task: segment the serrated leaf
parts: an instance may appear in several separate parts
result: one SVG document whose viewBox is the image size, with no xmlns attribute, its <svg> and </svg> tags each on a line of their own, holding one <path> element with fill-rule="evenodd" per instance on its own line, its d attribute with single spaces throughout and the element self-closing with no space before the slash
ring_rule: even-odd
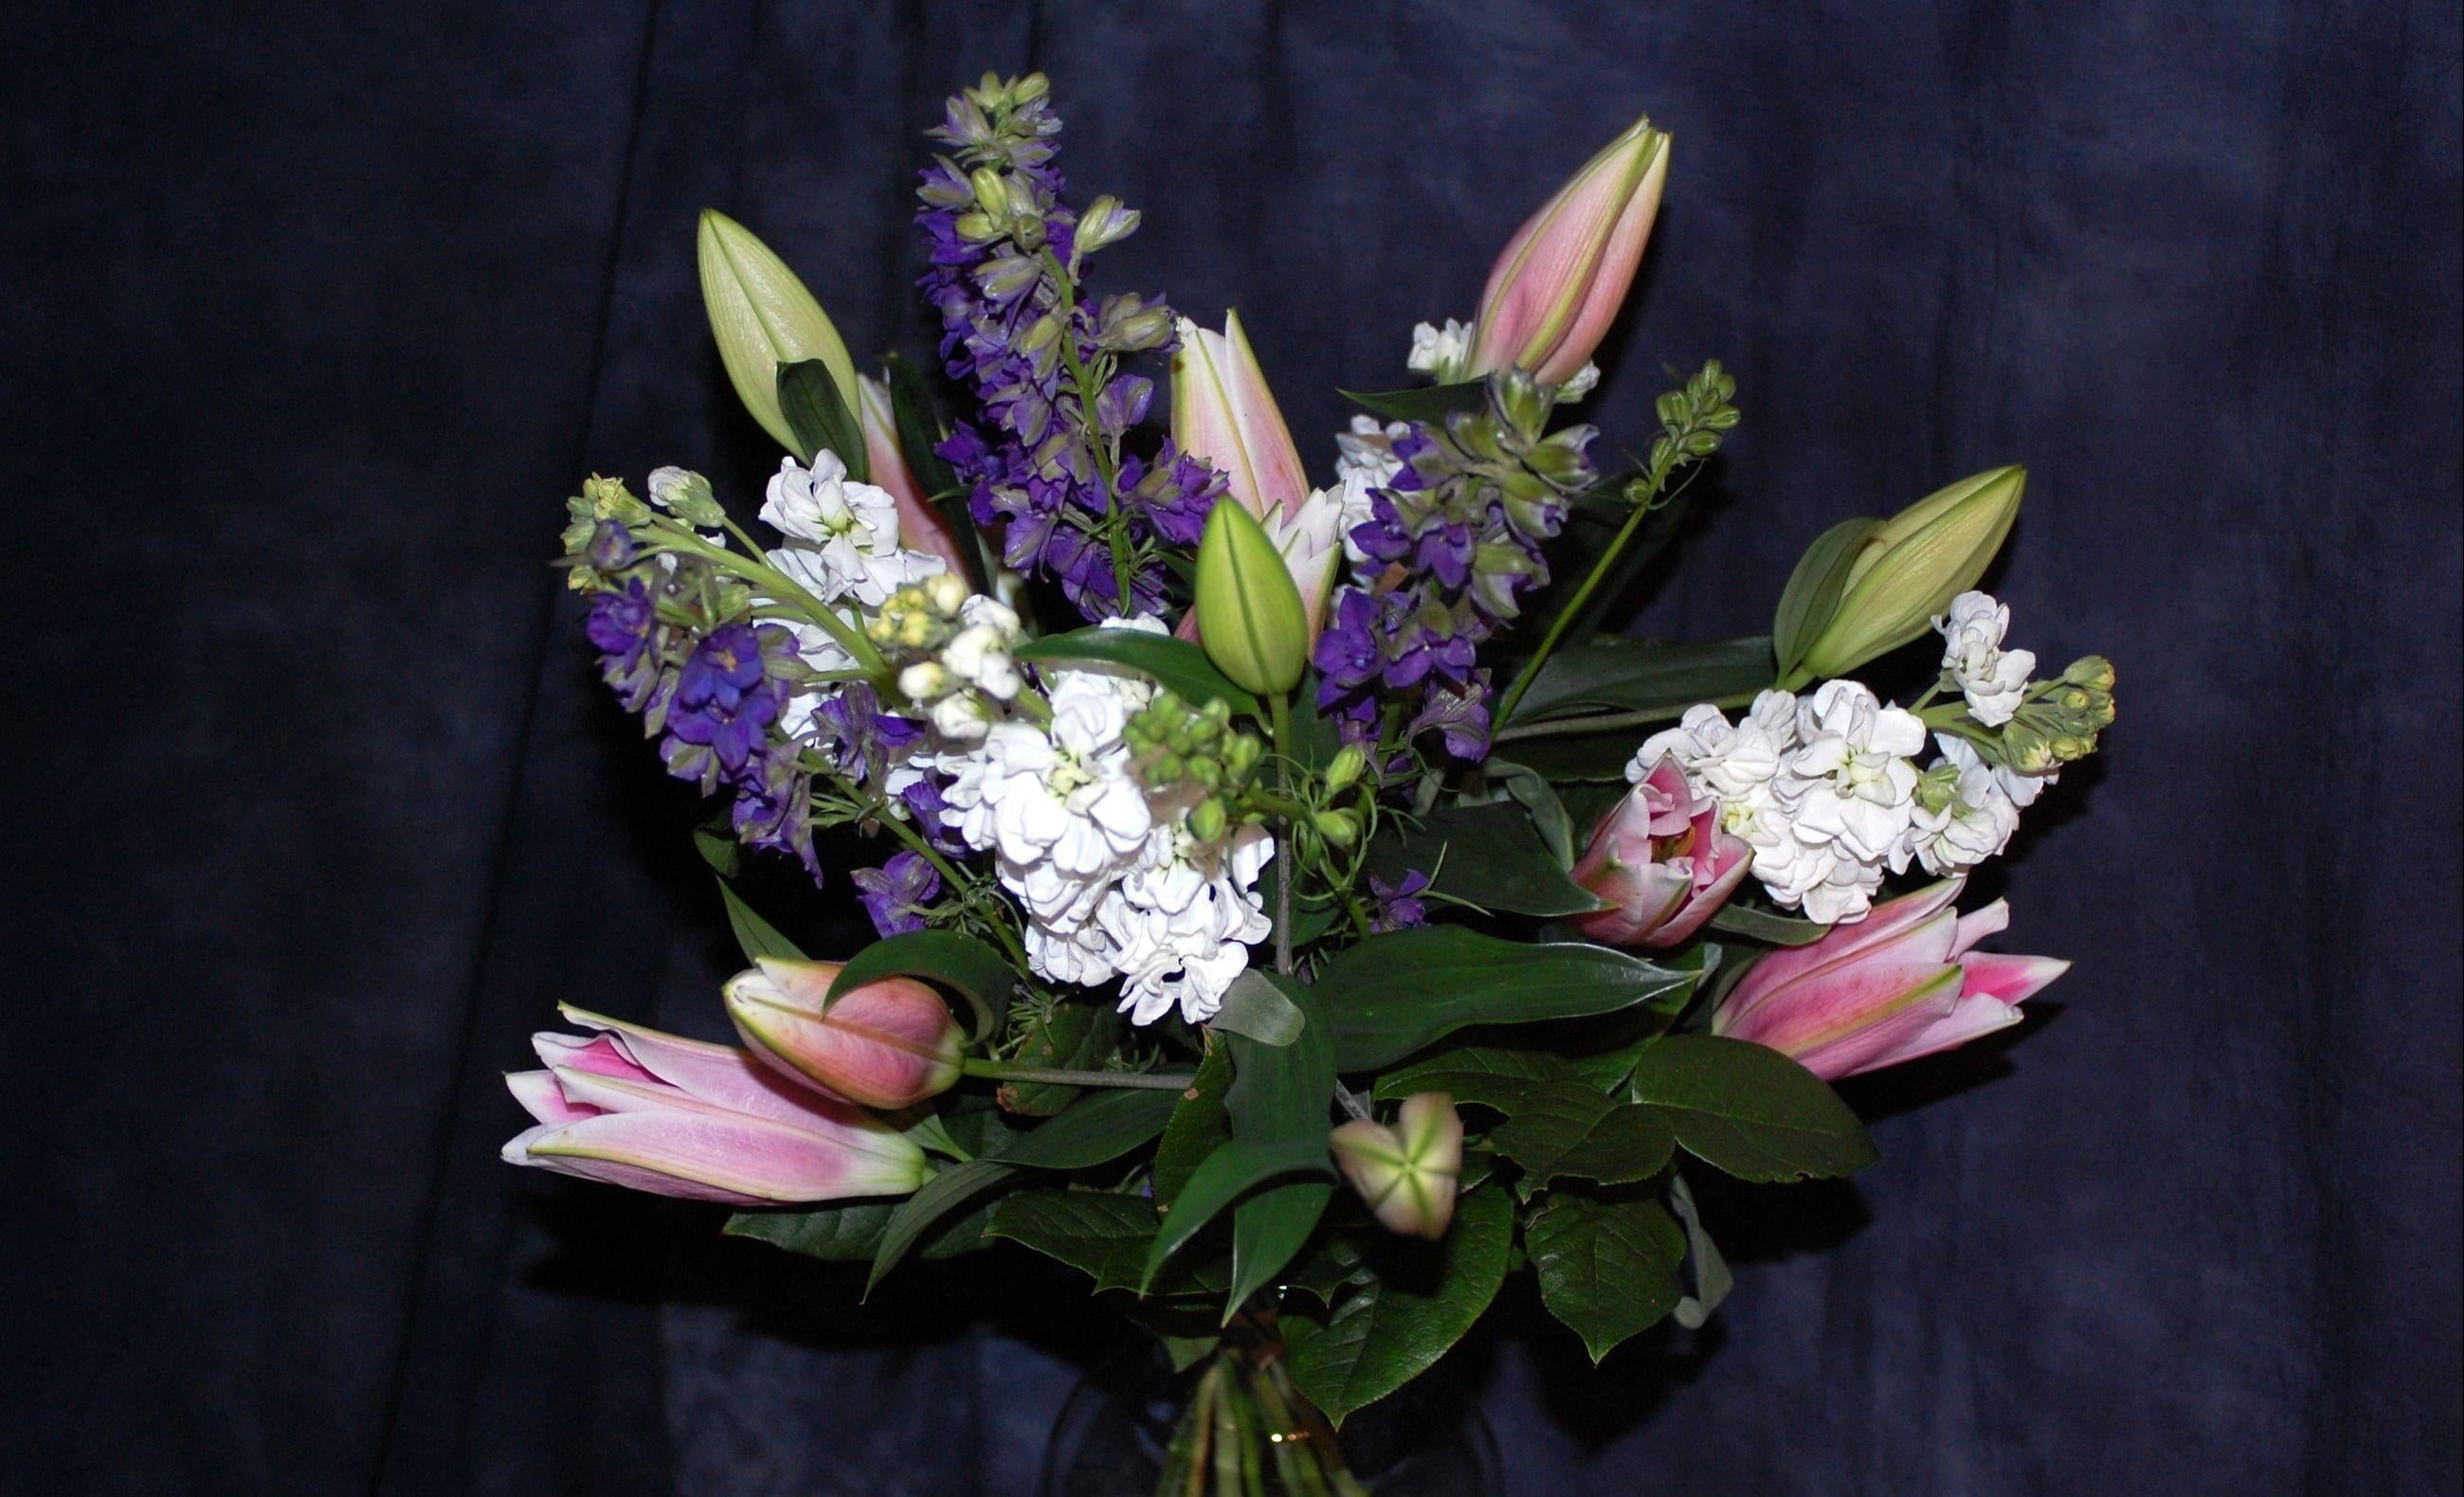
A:
<svg viewBox="0 0 2464 1497">
<path fill-rule="evenodd" d="M 1232 1080 L 1233 1068 L 1229 1046 L 1220 1040 L 1208 1047 L 1188 1090 L 1177 1096 L 1176 1108 L 1157 1144 L 1153 1170 L 1154 1199 L 1167 1210 L 1198 1164 L 1230 1136 L 1230 1127 L 1222 1098 Z"/>
<path fill-rule="evenodd" d="M 1317 1139 L 1270 1143 L 1234 1140 L 1221 1144 L 1199 1165 L 1177 1195 L 1149 1251 L 1140 1286 L 1142 1294 L 1163 1263 L 1226 1207 L 1268 1178 L 1306 1172 L 1326 1173 L 1331 1169 L 1324 1135 Z"/>
<path fill-rule="evenodd" d="M 1733 1288 L 1733 1275 L 1701 1220 L 1699 1208 L 1683 1175 L 1672 1175 L 1668 1186 L 1668 1205 L 1686 1232 L 1691 1286 L 1671 1311 L 1678 1324 L 1689 1330 L 1700 1329 Z"/>
<path fill-rule="evenodd" d="M 1302 1393 L 1338 1424 L 1355 1410 L 1387 1396 L 1433 1365 L 1479 1320 L 1503 1282 L 1512 1242 L 1512 1206 L 1503 1190 L 1481 1188 L 1460 1197 L 1452 1226 L 1442 1241 L 1426 1244 L 1395 1240 L 1377 1244 L 1376 1277 L 1343 1295 L 1322 1324 L 1294 1315 L 1289 1339 L 1289 1369 Z"/>
<path fill-rule="evenodd" d="M 762 958 L 805 960 L 803 953 L 747 905 L 722 878 L 719 886 L 731 928 L 747 961 L 757 961 Z"/>
<path fill-rule="evenodd" d="M 1859 1120 L 1825 1083 L 1786 1055 L 1748 1042 L 1704 1034 L 1667 1036 L 1642 1053 L 1628 1083 L 1635 1099 L 1665 1110 L 1679 1144 L 1695 1156 L 1741 1179 L 1767 1181 L 1848 1175 L 1874 1162 L 1880 1155 Z"/>
<path fill-rule="evenodd" d="M 1526 1242 L 1545 1304 L 1553 1314 L 1580 1335 L 1595 1364 L 1619 1343 L 1654 1324 L 1675 1308 L 1682 1294 L 1676 1272 L 1687 1247 L 1684 1232 L 1657 1200 L 1603 1199 L 1556 1194 L 1526 1222 Z"/>
<path fill-rule="evenodd" d="M 1523 1167 L 1529 1181 L 1539 1185 L 1560 1177 L 1578 1177 L 1607 1185 L 1640 1180 L 1658 1173 L 1670 1159 L 1677 1140 L 1667 1118 L 1655 1109 L 1622 1102 L 1583 1086 L 1528 1084 L 1513 1101 L 1508 1119 L 1489 1136 L 1497 1152 Z"/>
<path fill-rule="evenodd" d="M 1573 882 L 1523 806 L 1507 801 L 1438 808 L 1416 823 L 1398 817 L 1388 820 L 1368 849 L 1369 870 L 1394 885 L 1410 870 L 1434 870 L 1433 891 L 1486 911 L 1551 917 L 1598 910 L 1602 902 Z"/>
<path fill-rule="evenodd" d="M 1117 665 L 1144 673 L 1196 706 L 1220 697 L 1235 711 L 1256 716 L 1262 712 L 1257 698 L 1236 685 L 1211 663 L 1199 646 L 1169 636 L 1130 629 L 1090 627 L 1025 642 L 1014 651 L 1018 659 L 1053 663 L 1087 662 Z"/>
<path fill-rule="evenodd" d="M 1389 420 L 1442 425 L 1446 417 L 1457 412 L 1480 410 L 1486 405 L 1486 383 L 1481 379 L 1457 383 L 1370 393 L 1341 390 L 1337 392 L 1365 409 Z"/>
<path fill-rule="evenodd" d="M 979 1042 L 997 1031 L 1017 980 L 1015 971 L 999 951 L 982 941 L 956 931 L 925 930 L 895 935 L 865 947 L 846 962 L 830 987 L 828 1001 L 854 988 L 889 977 L 923 978 L 959 992 L 973 1012 L 975 1036 Z"/>
<path fill-rule="evenodd" d="M 1053 1004 L 1045 1014 L 1030 1021 L 1015 1059 L 1023 1065 L 1069 1069 L 1099 1069 L 1111 1052 L 1120 1023 L 1119 1015 L 1108 1002 L 1064 1002 Z M 1087 1090 L 1057 1083 L 1008 1081 L 998 1087 L 996 1094 L 1003 1112 L 1031 1116 L 1050 1116 L 1066 1110 Z"/>
<path fill-rule="evenodd" d="M 1306 1023 L 1299 1008 L 1288 1000 L 1265 974 L 1253 968 L 1243 971 L 1225 990 L 1220 1009 L 1208 1022 L 1215 1029 L 1274 1046 L 1289 1045 L 1298 1038 Z"/>
<path fill-rule="evenodd" d="M 1301 1013 L 1305 1026 L 1291 1045 L 1271 1046 L 1239 1035 L 1220 1036 L 1233 1057 L 1234 1078 L 1224 1096 L 1233 1141 L 1271 1146 L 1297 1145 L 1325 1150 L 1335 1077 L 1334 1041 L 1322 1019 L 1315 992 L 1286 977 L 1263 973 Z M 1226 1317 L 1275 1276 L 1307 1243 L 1331 1196 L 1331 1186 L 1316 1180 L 1297 1180 L 1262 1191 L 1241 1201 L 1234 1211 L 1232 1291 L 1226 1306 Z"/>
<path fill-rule="evenodd" d="M 1774 616 L 1771 643 L 1779 673 L 1784 675 L 1797 668 L 1809 647 L 1837 611 L 1846 579 L 1863 543 L 1882 522 L 1875 518 L 1859 517 L 1843 521 L 1823 532 L 1803 553 L 1783 592 Z"/>
<path fill-rule="evenodd" d="M 827 450 L 838 455 L 849 479 L 861 483 L 870 482 L 869 459 L 856 415 L 847 406 L 837 382 L 823 360 L 813 359 L 780 364 L 777 377 L 780 409 L 796 440 L 798 461 L 809 466 L 819 451 Z"/>
<path fill-rule="evenodd" d="M 1530 1023 L 1610 1012 L 1661 998 L 1699 980 L 1699 975 L 1665 968 L 1622 953 L 1579 942 L 1529 944 L 1491 937 L 1454 926 L 1432 926 L 1370 936 L 1333 958 L 1316 981 L 1321 1012 L 1333 1034 L 1338 1070 L 1378 1070 L 1466 1025 Z"/>
<path fill-rule="evenodd" d="M 1673 720 L 1694 704 L 1745 694 L 1772 685 L 1776 673 L 1768 637 L 1750 637 L 1698 643 L 1655 645 L 1633 641 L 1563 647 L 1551 655 L 1513 712 L 1512 726 L 1576 718 L 1589 714 L 1662 714 Z M 1519 760 L 1529 760 L 1533 749 L 1520 744 L 1513 751 Z M 1642 736 L 1628 727 L 1631 743 L 1639 744 Z"/>
<path fill-rule="evenodd" d="M 1013 1241 L 1094 1277 L 1096 1289 L 1133 1288 L 1139 1281 L 1148 1248 L 1158 1225 L 1153 1203 L 1143 1197 L 1119 1193 L 1037 1188 L 1014 1192 L 996 1203 L 986 1229 L 988 1236 Z"/>
<path fill-rule="evenodd" d="M 1715 913 L 1708 922 L 1713 929 L 1777 946 L 1792 947 L 1808 944 L 1829 933 L 1832 928 L 1813 921 L 1785 916 L 1730 901 Z"/>
</svg>

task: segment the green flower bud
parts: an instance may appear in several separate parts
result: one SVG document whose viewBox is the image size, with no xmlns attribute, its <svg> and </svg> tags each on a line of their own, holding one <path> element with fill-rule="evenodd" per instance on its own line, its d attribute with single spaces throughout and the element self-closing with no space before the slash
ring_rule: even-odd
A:
<svg viewBox="0 0 2464 1497">
<path fill-rule="evenodd" d="M 970 175 L 969 181 L 976 201 L 984 213 L 997 220 L 1009 218 L 1013 211 L 1006 181 L 1001 172 L 991 166 L 978 166 Z"/>
<path fill-rule="evenodd" d="M 1338 848 L 1349 848 L 1356 841 L 1358 833 L 1358 820 L 1354 814 L 1346 810 L 1328 810 L 1315 813 L 1311 820 L 1313 827 L 1331 845 Z"/>
<path fill-rule="evenodd" d="M 699 275 L 706 307 L 723 363 L 738 397 L 759 424 L 784 447 L 796 449 L 796 438 L 778 403 L 779 366 L 814 359 L 823 360 L 849 411 L 858 408 L 860 395 L 852 363 L 837 330 L 804 285 L 775 253 L 739 224 L 714 209 L 703 210 L 698 234 Z"/>
<path fill-rule="evenodd" d="M 2062 678 L 2065 682 L 2100 692 L 2111 693 L 2116 683 L 2116 673 L 2110 661 L 2101 656 L 2090 655 L 2074 662 L 2064 670 Z"/>
<path fill-rule="evenodd" d="M 1189 813 L 1187 824 L 1191 835 L 1203 843 L 1213 843 L 1221 840 L 1228 827 L 1228 812 L 1223 803 L 1218 798 L 1210 797 L 1199 802 Z"/>
<path fill-rule="evenodd" d="M 674 467 L 666 467 L 653 471 L 647 481 L 651 500 L 695 529 L 715 531 L 725 523 L 725 512 L 715 499 L 709 480 L 703 475 Z"/>
<path fill-rule="evenodd" d="M 1849 571 L 1839 604 L 1801 659 L 1800 671 L 1813 678 L 1838 676 L 1921 635 L 1957 594 L 1971 587 L 1992 559 L 2015 518 L 2025 482 L 2025 469 L 2013 466 L 1975 474 L 1928 495 L 1881 526 L 1866 539 Z"/>
<path fill-rule="evenodd" d="M 1264 754 L 1264 741 L 1248 735 L 1235 735 L 1226 739 L 1221 753 L 1221 760 L 1229 773 L 1236 779 L 1245 777 L 1256 768 Z"/>
<path fill-rule="evenodd" d="M 1213 663 L 1244 691 L 1279 695 L 1296 685 L 1307 664 L 1310 640 L 1307 615 L 1287 565 L 1256 519 L 1238 502 L 1218 502 L 1210 512 L 1197 560 L 1195 605 L 1202 645 Z"/>
<path fill-rule="evenodd" d="M 1326 783 L 1331 791 L 1341 791 L 1358 780 L 1367 764 L 1366 754 L 1356 745 L 1346 745 L 1331 760 L 1325 772 Z"/>
</svg>

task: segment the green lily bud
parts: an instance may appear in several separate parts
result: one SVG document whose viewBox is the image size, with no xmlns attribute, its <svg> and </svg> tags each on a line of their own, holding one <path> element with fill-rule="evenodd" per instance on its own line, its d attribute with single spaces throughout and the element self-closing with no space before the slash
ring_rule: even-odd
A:
<svg viewBox="0 0 2464 1497">
<path fill-rule="evenodd" d="M 1935 492 L 1884 523 L 1865 539 L 1849 570 L 1837 606 L 1802 656 L 1800 671 L 1812 678 L 1838 676 L 1921 635 L 1957 594 L 1971 587 L 1993 558 L 2016 517 L 2025 481 L 2025 469 L 2013 466 L 1983 472 Z"/>
<path fill-rule="evenodd" d="M 1308 617 L 1287 563 L 1258 522 L 1240 502 L 1218 502 L 1210 512 L 1197 559 L 1195 605 L 1202 646 L 1215 665 L 1243 689 L 1257 693 L 1281 694 L 1296 685 L 1307 664 L 1310 642 Z"/>
<path fill-rule="evenodd" d="M 1326 783 L 1331 791 L 1341 791 L 1358 780 L 1367 765 L 1367 756 L 1357 745 L 1345 745 L 1330 761 L 1325 772 Z"/>
<path fill-rule="evenodd" d="M 797 449 L 796 437 L 779 404 L 777 372 L 781 365 L 815 359 L 823 360 L 848 410 L 857 410 L 860 397 L 854 368 L 839 333 L 804 285 L 780 258 L 741 225 L 714 209 L 703 210 L 697 237 L 700 280 L 708 314 L 723 363 L 738 397 L 765 430 L 788 449 Z"/>
<path fill-rule="evenodd" d="M 1449 1094 L 1421 1091 L 1403 1101 L 1393 1128 L 1364 1118 L 1332 1129 L 1329 1142 L 1338 1167 L 1382 1225 L 1397 1233 L 1434 1240 L 1443 1237 L 1453 1215 L 1462 1167 L 1463 1127 Z"/>
</svg>

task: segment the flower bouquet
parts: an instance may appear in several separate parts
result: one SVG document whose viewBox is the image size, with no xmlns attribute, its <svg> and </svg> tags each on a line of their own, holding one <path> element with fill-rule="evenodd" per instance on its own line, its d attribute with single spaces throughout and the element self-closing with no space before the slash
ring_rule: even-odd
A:
<svg viewBox="0 0 2464 1497">
<path fill-rule="evenodd" d="M 1082 1271 L 1196 1378 L 1153 1471 L 1167 1491 L 1361 1491 L 1336 1429 L 1436 1363 L 1519 1269 L 1595 1358 L 1663 1317 L 1700 1325 L 1730 1282 L 1687 1181 L 1705 1169 L 1763 1183 L 1848 1175 L 1877 1155 L 1829 1083 L 2002 1029 L 2065 963 L 1981 950 L 2009 918 L 2000 901 L 1960 914 L 1962 882 L 2112 719 L 2112 669 L 2094 656 L 2044 676 L 1976 583 L 2014 521 L 2025 474 L 2010 467 L 1963 477 L 1887 518 L 1845 518 L 1813 539 L 1761 637 L 1669 645 L 1602 633 L 1612 603 L 1679 523 L 1686 486 L 1738 426 L 1732 381 L 1715 362 L 1674 384 L 1639 459 L 1602 465 L 1592 427 L 1570 421 L 1641 259 L 1671 160 L 1668 136 L 1639 121 L 1585 163 L 1504 247 L 1472 321 L 1414 330 L 1410 388 L 1368 395 L 1315 484 L 1236 317 L 1210 330 L 1140 294 L 1096 290 L 1091 262 L 1139 224 L 1118 200 L 1066 201 L 1046 80 L 988 77 L 949 101 L 918 212 L 953 418 L 912 363 L 863 374 L 806 287 L 747 230 L 713 211 L 699 225 L 700 279 L 724 365 L 743 404 L 786 451 L 751 532 L 694 473 L 591 479 L 569 504 L 564 561 L 604 674 L 674 774 L 726 804 L 698 836 L 749 963 L 720 993 L 742 1047 L 691 1041 L 574 1007 L 510 1088 L 538 1123 L 505 1147 L 508 1161 L 737 1208 L 728 1231 L 870 1270 L 1014 1243 Z M 820 881 L 825 839 L 876 848 L 849 876 L 882 938 L 839 961 L 807 957 L 728 886 L 746 848 L 790 857 Z M 1944 647 L 1913 701 L 1893 706 L 1847 674 L 1924 639 Z M 1162 372 L 1169 433 L 1148 431 Z"/>
</svg>

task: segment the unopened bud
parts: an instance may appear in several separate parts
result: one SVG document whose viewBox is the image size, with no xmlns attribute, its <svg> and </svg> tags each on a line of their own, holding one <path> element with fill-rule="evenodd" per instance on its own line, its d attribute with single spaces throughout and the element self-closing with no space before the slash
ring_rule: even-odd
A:
<svg viewBox="0 0 2464 1497">
<path fill-rule="evenodd" d="M 1925 497 L 1877 528 L 1862 543 L 1835 611 L 1804 653 L 1800 670 L 1815 678 L 1837 676 L 1925 633 L 1956 595 L 1970 588 L 1988 566 L 2015 519 L 2025 483 L 2025 469 L 2006 467 L 1972 475 Z"/>
<path fill-rule="evenodd" d="M 1308 664 L 1309 634 L 1308 617 L 1288 567 L 1257 520 L 1240 502 L 1219 502 L 1210 510 L 1197 561 L 1196 602 L 1201 642 L 1210 660 L 1239 686 L 1251 693 L 1279 694 L 1291 691 Z"/>
<path fill-rule="evenodd" d="M 781 410 L 778 391 L 780 366 L 821 359 L 849 411 L 857 408 L 859 394 L 855 372 L 839 333 L 802 281 L 758 237 L 724 214 L 705 209 L 698 230 L 699 278 L 712 328 L 732 385 L 756 420 L 784 446 L 803 454 L 795 433 Z"/>
<path fill-rule="evenodd" d="M 1002 173 L 993 166 L 978 166 L 969 177 L 975 200 L 984 213 L 996 221 L 1008 218 L 1014 211 L 1007 184 Z"/>
<path fill-rule="evenodd" d="M 1358 837 L 1358 820 L 1352 812 L 1344 810 L 1330 810 L 1316 813 L 1312 818 L 1312 826 L 1331 846 L 1349 848 Z"/>
<path fill-rule="evenodd" d="M 1191 835 L 1202 843 L 1214 843 L 1222 839 L 1228 824 L 1228 813 L 1221 800 L 1211 796 L 1198 803 L 1189 813 L 1187 824 Z"/>
<path fill-rule="evenodd" d="M 1348 787 L 1359 779 L 1367 764 L 1366 754 L 1357 744 L 1344 746 L 1331 760 L 1325 772 L 1326 782 L 1330 790 L 1339 791 Z"/>
<path fill-rule="evenodd" d="M 1453 1216 L 1462 1165 L 1463 1128 L 1450 1096 L 1440 1092 L 1420 1092 L 1402 1102 L 1393 1128 L 1365 1118 L 1332 1129 L 1329 1142 L 1338 1167 L 1382 1225 L 1397 1233 L 1433 1240 L 1443 1237 Z"/>
</svg>

